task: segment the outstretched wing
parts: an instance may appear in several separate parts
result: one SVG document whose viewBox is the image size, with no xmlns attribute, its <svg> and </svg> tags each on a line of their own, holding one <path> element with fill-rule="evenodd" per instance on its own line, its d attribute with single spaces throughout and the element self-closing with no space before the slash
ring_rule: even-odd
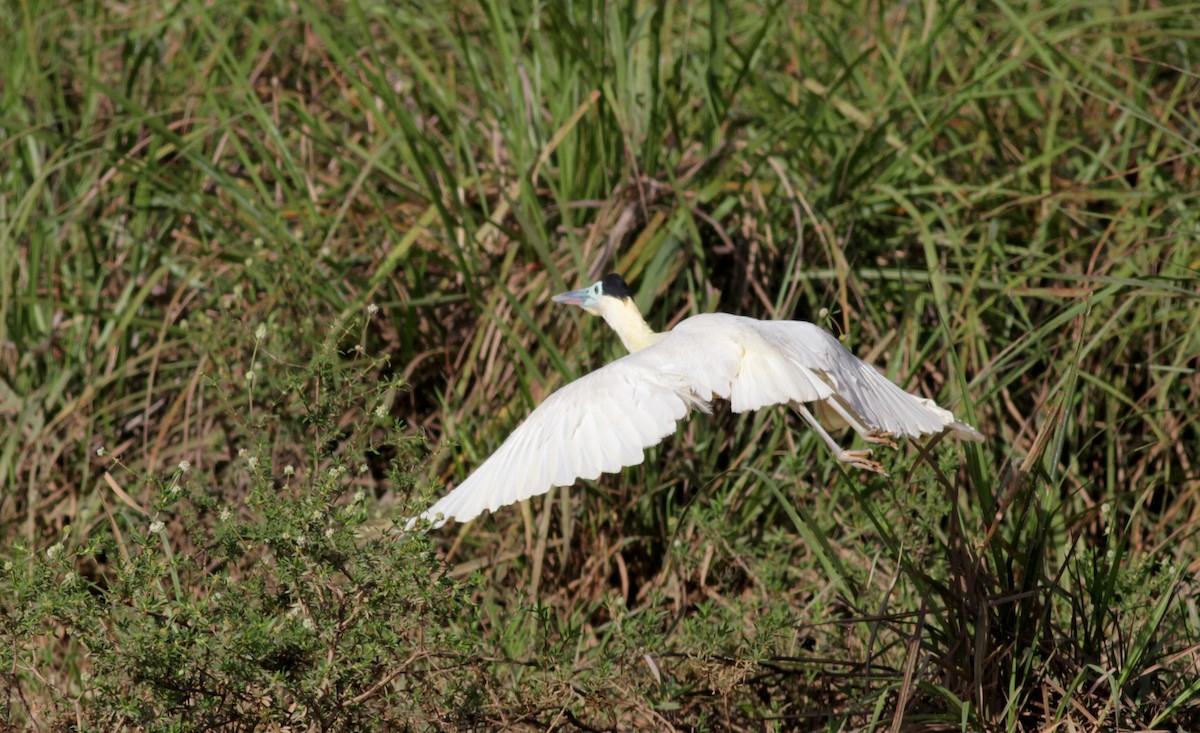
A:
<svg viewBox="0 0 1200 733">
<path fill-rule="evenodd" d="M 962 440 L 982 441 L 982 435 L 928 398 L 919 397 L 900 388 L 881 374 L 873 367 L 851 353 L 833 336 L 814 324 L 796 321 L 760 321 L 746 319 L 777 349 L 792 361 L 813 371 L 831 387 L 831 393 L 825 401 L 835 402 L 869 430 L 888 433 L 896 437 L 919 437 L 949 430 Z M 822 415 L 837 414 L 837 410 L 821 410 Z"/>
<path fill-rule="evenodd" d="M 473 474 L 419 517 L 439 526 L 452 519 L 464 523 L 483 513 L 548 492 L 552 487 L 573 485 L 578 478 L 589 479 L 643 462 L 645 450 L 676 430 L 677 423 L 694 407 L 706 410 L 712 393 L 691 383 L 687 377 L 654 367 L 654 346 L 615 361 L 568 384 L 546 398 Z M 410 530 L 418 520 L 413 518 L 405 528 Z"/>
</svg>

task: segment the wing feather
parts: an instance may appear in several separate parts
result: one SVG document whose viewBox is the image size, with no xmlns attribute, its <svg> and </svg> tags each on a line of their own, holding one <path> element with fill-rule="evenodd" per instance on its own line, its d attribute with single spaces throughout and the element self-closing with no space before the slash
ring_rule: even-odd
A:
<svg viewBox="0 0 1200 733">
<path fill-rule="evenodd" d="M 547 397 L 489 458 L 461 484 L 418 517 L 440 526 L 450 519 L 465 523 L 483 513 L 548 492 L 552 487 L 571 485 L 579 478 L 596 479 L 601 473 L 618 471 L 621 467 L 640 464 L 644 459 L 644 450 L 675 431 L 677 421 L 685 417 L 690 408 L 704 404 L 695 394 L 686 375 L 663 373 L 653 366 L 656 360 L 645 356 L 653 347 L 613 362 L 570 383 Z M 409 520 L 406 529 L 411 529 L 418 519 Z"/>
<path fill-rule="evenodd" d="M 794 361 L 818 374 L 832 389 L 832 394 L 823 399 L 835 400 L 870 429 L 889 433 L 897 437 L 918 437 L 950 430 L 963 439 L 980 441 L 983 437 L 970 426 L 955 419 L 954 415 L 931 400 L 907 392 L 886 378 L 873 367 L 850 352 L 833 336 L 814 324 L 796 321 L 755 321 L 749 318 L 764 334 L 765 338 Z"/>
</svg>

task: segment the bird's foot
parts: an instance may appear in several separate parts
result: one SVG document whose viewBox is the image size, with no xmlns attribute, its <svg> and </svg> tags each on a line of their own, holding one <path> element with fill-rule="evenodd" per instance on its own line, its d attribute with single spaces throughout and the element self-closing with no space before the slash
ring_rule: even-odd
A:
<svg viewBox="0 0 1200 733">
<path fill-rule="evenodd" d="M 867 442 L 874 444 L 883 445 L 893 449 L 898 448 L 897 444 L 893 439 L 896 435 L 890 431 L 872 430 L 862 437 Z"/>
<path fill-rule="evenodd" d="M 871 471 L 882 475 L 886 475 L 882 465 L 875 461 L 870 460 L 871 450 L 843 450 L 837 456 L 838 460 L 849 464 L 861 470 Z"/>
</svg>

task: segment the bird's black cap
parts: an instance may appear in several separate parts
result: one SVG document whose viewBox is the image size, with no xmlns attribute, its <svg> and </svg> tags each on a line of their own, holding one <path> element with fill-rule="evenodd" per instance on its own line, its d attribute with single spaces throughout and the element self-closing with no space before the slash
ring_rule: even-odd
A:
<svg viewBox="0 0 1200 733">
<path fill-rule="evenodd" d="M 631 293 L 627 284 L 621 276 L 615 273 L 607 274 L 602 280 L 603 294 L 618 298 L 632 298 Z"/>
</svg>

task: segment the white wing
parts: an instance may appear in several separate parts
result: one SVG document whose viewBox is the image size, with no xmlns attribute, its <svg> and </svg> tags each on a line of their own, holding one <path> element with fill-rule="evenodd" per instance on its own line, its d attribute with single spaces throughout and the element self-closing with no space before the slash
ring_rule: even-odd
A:
<svg viewBox="0 0 1200 733">
<path fill-rule="evenodd" d="M 510 436 L 471 476 L 419 517 L 439 526 L 451 519 L 466 523 L 480 514 L 548 492 L 552 487 L 573 485 L 578 478 L 595 479 L 602 473 L 619 471 L 623 467 L 641 464 L 645 450 L 676 430 L 676 424 L 693 406 L 705 410 L 712 396 L 683 377 L 655 367 L 655 346 L 610 363 L 564 386 L 544 400 Z M 406 531 L 416 524 L 416 519 L 409 521 Z"/>
<path fill-rule="evenodd" d="M 948 429 L 961 439 L 980 441 L 984 438 L 970 426 L 955 419 L 954 415 L 931 400 L 907 392 L 886 378 L 870 365 L 852 354 L 831 334 L 811 323 L 795 321 L 762 321 L 746 319 L 770 343 L 793 362 L 804 366 L 816 373 L 831 389 L 832 394 L 825 398 L 826 403 L 835 402 L 870 431 L 875 431 L 901 438 L 938 434 Z M 847 424 L 833 405 L 823 406 L 818 402 L 819 413 L 833 417 L 834 428 Z"/>
</svg>

